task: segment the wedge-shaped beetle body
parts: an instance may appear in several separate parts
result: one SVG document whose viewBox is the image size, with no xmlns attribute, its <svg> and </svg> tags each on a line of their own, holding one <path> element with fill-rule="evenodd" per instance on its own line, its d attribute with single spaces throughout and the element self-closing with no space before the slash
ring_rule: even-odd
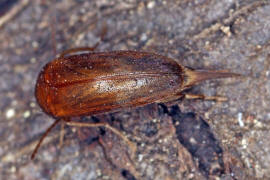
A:
<svg viewBox="0 0 270 180">
<path fill-rule="evenodd" d="M 175 61 L 169 58 L 151 53 L 131 51 L 119 51 L 118 52 L 90 53 L 70 56 L 57 59 L 47 64 L 39 76 L 36 87 L 36 95 L 38 102 L 45 112 L 55 117 L 65 117 L 87 115 L 91 115 L 99 113 L 114 111 L 124 108 L 139 106 L 159 101 L 179 92 L 182 88 L 184 79 L 184 68 Z"/>
<path fill-rule="evenodd" d="M 39 104 L 44 111 L 51 116 L 57 119 L 47 130 L 42 137 L 36 147 L 31 157 L 33 159 L 42 142 L 51 129 L 62 120 L 67 121 L 67 124 L 76 126 L 93 127 L 105 126 L 125 139 L 123 135 L 115 129 L 106 125 L 105 123 L 100 123 L 95 125 L 87 123 L 82 124 L 69 121 L 71 117 L 87 115 L 93 115 L 101 113 L 117 111 L 126 108 L 135 107 L 157 102 L 165 102 L 177 99 L 181 97 L 184 89 L 188 88 L 197 83 L 208 79 L 223 78 L 237 76 L 237 74 L 219 71 L 210 71 L 192 70 L 181 65 L 170 58 L 152 53 L 132 51 L 114 51 L 112 52 L 97 52 L 74 55 L 62 56 L 48 63 L 43 69 L 39 75 L 36 85 L 36 97 Z M 205 97 L 200 95 L 197 97 Z"/>
</svg>

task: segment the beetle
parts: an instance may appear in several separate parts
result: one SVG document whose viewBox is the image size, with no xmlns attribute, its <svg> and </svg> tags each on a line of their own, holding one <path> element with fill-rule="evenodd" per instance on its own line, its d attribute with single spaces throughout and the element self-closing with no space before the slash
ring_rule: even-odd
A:
<svg viewBox="0 0 270 180">
<path fill-rule="evenodd" d="M 51 129 L 58 123 L 62 121 L 71 126 L 90 127 L 96 127 L 103 126 L 108 128 L 128 142 L 128 139 L 117 130 L 105 123 L 95 123 L 97 124 L 75 122 L 70 120 L 71 117 L 75 117 L 119 111 L 123 109 L 136 107 L 154 103 L 161 103 L 174 101 L 182 97 L 189 98 L 200 98 L 208 100 L 218 100 L 223 101 L 227 99 L 218 96 L 210 97 L 202 95 L 192 95 L 184 93 L 183 91 L 200 82 L 211 79 L 232 77 L 240 75 L 233 73 L 224 71 L 204 70 L 196 70 L 183 66 L 173 59 L 168 57 L 149 52 L 129 51 L 93 52 L 74 54 L 79 52 L 84 49 L 81 48 L 77 49 L 72 49 L 62 53 L 62 55 L 44 66 L 37 79 L 35 93 L 37 101 L 43 111 L 57 120 L 46 130 L 36 147 L 31 157 L 33 159 L 41 143 Z"/>
</svg>

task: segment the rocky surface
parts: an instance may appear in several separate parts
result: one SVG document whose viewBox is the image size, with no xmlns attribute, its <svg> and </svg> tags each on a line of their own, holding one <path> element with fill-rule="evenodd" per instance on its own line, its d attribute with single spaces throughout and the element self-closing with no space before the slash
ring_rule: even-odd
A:
<svg viewBox="0 0 270 180">
<path fill-rule="evenodd" d="M 183 65 L 200 69 L 224 69 L 244 75 L 244 78 L 209 81 L 193 88 L 190 92 L 198 94 L 227 96 L 229 101 L 223 103 L 197 100 L 180 100 L 175 102 L 183 113 L 193 112 L 202 117 L 209 125 L 223 151 L 224 172 L 217 176 L 222 179 L 270 179 L 270 173 L 270 54 L 270 5 L 268 0 L 184 0 L 180 1 L 174 0 L 163 1 L 109 0 L 82 1 L 78 0 L 58 1 L 54 0 L 50 1 L 39 0 L 35 1 L 21 0 L 23 1 L 0 1 L 0 23 L 0 49 L 0 174 L 0 179 L 146 179 L 203 179 L 207 177 L 200 170 L 196 159 L 177 139 L 176 130 L 169 115 L 161 111 L 156 104 L 111 114 L 99 115 L 97 119 L 108 122 L 125 134 L 138 147 L 133 157 L 130 148 L 118 136 L 108 130 L 94 128 L 82 129 L 65 126 L 65 137 L 63 147 L 59 148 L 59 125 L 50 133 L 34 160 L 30 160 L 31 152 L 44 131 L 53 123 L 54 119 L 46 115 L 37 104 L 34 95 L 36 77 L 43 66 L 64 50 L 76 47 L 91 46 L 100 41 L 102 29 L 108 29 L 96 51 L 126 50 L 150 51 L 171 57 Z M 94 121 L 89 117 L 85 117 L 81 120 Z M 6 21 L 3 17 L 10 17 Z"/>
</svg>

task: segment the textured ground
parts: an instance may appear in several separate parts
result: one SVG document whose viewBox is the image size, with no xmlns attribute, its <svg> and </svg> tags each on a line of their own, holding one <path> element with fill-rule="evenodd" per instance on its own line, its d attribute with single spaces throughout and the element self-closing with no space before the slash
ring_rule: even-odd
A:
<svg viewBox="0 0 270 180">
<path fill-rule="evenodd" d="M 96 51 L 127 50 L 141 50 L 154 52 L 171 57 L 180 63 L 194 68 L 215 69 L 225 69 L 245 75 L 245 78 L 210 81 L 195 87 L 190 92 L 211 95 L 220 95 L 228 97 L 228 102 L 223 103 L 185 100 L 177 102 L 182 112 L 194 112 L 206 120 L 223 150 L 224 172 L 219 178 L 226 179 L 270 179 L 270 56 L 270 4 L 265 0 L 184 0 L 180 1 L 174 0 L 163 1 L 107 0 L 84 1 L 78 0 L 58 1 L 46 1 L 42 0 L 32 1 L 25 0 L 8 2 L 1 0 L 0 5 L 0 158 L 0 179 L 131 179 L 135 177 L 139 179 L 202 179 L 207 177 L 199 168 L 197 160 L 178 141 L 171 117 L 160 111 L 156 104 L 111 114 L 97 116 L 100 121 L 110 121 L 112 125 L 126 134 L 128 138 L 138 146 L 134 157 L 130 157 L 130 152 L 125 143 L 109 130 L 96 142 L 100 130 L 65 127 L 66 133 L 63 148 L 58 148 L 60 125 L 51 132 L 41 148 L 35 160 L 31 161 L 29 157 L 35 145 L 48 126 L 53 122 L 52 118 L 43 113 L 37 104 L 34 95 L 35 80 L 42 66 L 54 58 L 56 49 L 57 53 L 72 47 L 91 46 L 99 41 L 102 28 L 106 26 L 108 31 Z M 85 117 L 84 121 L 91 121 L 91 117 Z"/>
</svg>

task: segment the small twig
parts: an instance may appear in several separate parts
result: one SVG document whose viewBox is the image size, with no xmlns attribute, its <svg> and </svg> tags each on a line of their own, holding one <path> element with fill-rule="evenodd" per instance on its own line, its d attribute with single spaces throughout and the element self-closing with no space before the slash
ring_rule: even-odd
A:
<svg viewBox="0 0 270 180">
<path fill-rule="evenodd" d="M 197 34 L 193 35 L 193 39 L 196 40 L 205 37 L 209 34 L 217 31 L 221 29 L 225 24 L 230 24 L 228 23 L 232 22 L 238 17 L 246 14 L 249 13 L 254 10 L 265 5 L 269 4 L 269 2 L 262 0 L 263 1 L 259 1 L 252 3 L 251 3 L 247 5 L 242 7 L 234 12 L 232 15 L 225 19 L 220 22 L 218 22 L 214 24 L 209 27 L 204 29 L 200 32 Z"/>
<path fill-rule="evenodd" d="M 21 10 L 29 4 L 30 0 L 21 0 L 18 5 L 14 6 L 9 12 L 0 18 L 0 28 L 6 23 L 16 16 Z"/>
</svg>

